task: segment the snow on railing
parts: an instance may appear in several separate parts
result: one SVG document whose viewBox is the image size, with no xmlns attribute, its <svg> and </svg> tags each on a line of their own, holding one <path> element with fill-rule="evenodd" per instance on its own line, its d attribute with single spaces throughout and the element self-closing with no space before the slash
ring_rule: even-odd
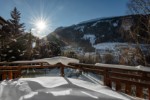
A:
<svg viewBox="0 0 150 100">
<path fill-rule="evenodd" d="M 146 67 L 141 65 L 135 66 L 119 65 L 109 64 L 96 63 L 95 65 L 98 66 L 108 67 L 113 68 L 125 69 L 132 70 L 143 71 L 150 72 L 150 67 Z"/>
<path fill-rule="evenodd" d="M 111 88 L 116 90 L 117 91 L 123 92 L 129 95 L 136 96 L 142 98 L 146 98 L 150 100 L 150 69 L 149 67 L 139 66 L 134 67 L 132 66 L 118 65 L 106 64 L 102 64 L 98 63 L 94 65 L 90 64 L 71 63 L 70 63 L 69 65 L 74 66 L 75 66 L 81 70 L 83 71 L 87 71 L 94 72 L 94 73 L 103 75 L 104 79 L 103 77 L 104 86 L 105 85 Z"/>
<path fill-rule="evenodd" d="M 107 87 L 113 88 L 117 91 L 120 91 L 130 95 L 133 95 L 142 98 L 146 95 L 146 98 L 148 98 L 150 100 L 150 68 L 142 66 L 134 66 L 136 67 L 131 66 L 119 65 L 106 64 L 102 64 L 98 63 L 94 65 L 92 64 L 85 64 L 79 63 L 79 60 L 60 56 L 61 57 L 48 58 L 36 60 L 28 61 L 24 61 L 6 62 L 1 62 L 0 64 L 0 68 L 3 81 L 5 79 L 10 79 L 19 78 L 21 75 L 21 71 L 24 69 L 41 68 L 39 69 L 48 68 L 60 68 L 60 74 L 61 76 L 65 76 L 65 72 L 64 71 L 65 68 L 70 68 L 77 69 L 82 72 L 92 72 L 99 75 L 103 75 L 103 79 L 104 85 L 109 86 Z M 135 87 L 135 91 L 134 89 L 135 95 L 133 92 L 133 85 Z M 146 90 L 146 94 L 145 93 Z"/>
</svg>

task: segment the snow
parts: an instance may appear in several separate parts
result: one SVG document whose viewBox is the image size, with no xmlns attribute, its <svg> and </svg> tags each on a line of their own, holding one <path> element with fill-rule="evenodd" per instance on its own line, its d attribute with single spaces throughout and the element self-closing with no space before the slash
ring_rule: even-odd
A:
<svg viewBox="0 0 150 100">
<path fill-rule="evenodd" d="M 97 63 L 94 65 L 101 67 L 99 66 L 104 67 L 114 68 L 125 69 L 132 70 L 143 71 L 150 72 L 150 67 L 143 66 L 139 65 L 134 67 L 134 66 L 118 65 L 112 64 L 107 64 Z"/>
<path fill-rule="evenodd" d="M 128 96 L 126 96 L 118 92 L 116 92 L 105 86 L 99 84 L 95 84 L 90 82 L 77 79 L 66 78 L 60 77 L 37 77 L 35 78 L 21 78 L 17 80 L 3 81 L 0 84 L 0 100 L 50 100 L 48 99 L 55 100 L 78 100 L 76 99 L 85 100 L 108 100 L 130 100 L 132 99 Z"/>
<path fill-rule="evenodd" d="M 102 21 L 102 20 L 106 21 L 110 21 L 109 18 L 114 18 L 112 17 L 100 17 L 102 18 L 97 18 L 85 21 L 79 23 L 79 24 L 83 24 L 91 22 Z"/>
<path fill-rule="evenodd" d="M 113 23 L 113 26 L 116 27 L 118 26 L 118 23 Z"/>
<path fill-rule="evenodd" d="M 103 43 L 100 43 L 92 46 L 96 49 L 105 50 L 115 50 L 119 47 L 131 47 L 129 46 L 133 47 L 136 47 L 137 44 L 121 43 L 116 42 L 110 43 L 111 42 L 107 42 Z M 149 44 L 140 44 L 140 45 L 144 51 L 145 47 L 150 46 Z"/>
<path fill-rule="evenodd" d="M 17 40 L 16 39 L 12 39 L 13 42 L 17 42 Z"/>
<path fill-rule="evenodd" d="M 107 49 L 111 50 L 115 50 L 115 46 L 119 44 L 120 43 L 100 43 L 92 46 L 96 49 L 107 50 Z"/>
<path fill-rule="evenodd" d="M 146 67 L 141 65 L 136 66 L 137 69 L 143 71 L 150 72 L 150 67 Z"/>
<path fill-rule="evenodd" d="M 124 30 L 128 31 L 129 29 L 130 31 L 130 27 L 132 26 L 123 26 Z"/>
<path fill-rule="evenodd" d="M 101 37 L 105 37 L 105 35 L 101 35 Z"/>
<path fill-rule="evenodd" d="M 18 52 L 20 52 L 22 51 L 18 49 Z"/>
<path fill-rule="evenodd" d="M 61 63 L 65 65 L 68 65 L 68 63 L 79 63 L 79 60 L 72 58 L 65 57 L 61 56 L 56 56 L 58 57 L 47 58 L 34 60 L 28 61 L 15 61 L 11 63 L 27 63 L 40 62 L 46 62 L 51 65 L 54 65 L 58 63 Z"/>
<path fill-rule="evenodd" d="M 7 51 L 10 53 L 14 51 L 12 50 Z"/>
<path fill-rule="evenodd" d="M 95 22 L 95 23 L 91 25 L 93 27 L 97 25 L 100 21 L 99 21 Z"/>
<path fill-rule="evenodd" d="M 68 63 L 79 63 L 79 60 L 72 58 L 65 57 L 61 56 L 56 56 L 58 57 L 46 58 L 38 60 L 32 60 L 35 61 L 42 61 L 42 60 L 49 63 L 49 64 L 53 65 L 59 63 L 61 63 L 65 65 L 68 65 Z"/>
<path fill-rule="evenodd" d="M 10 48 L 9 44 L 8 46 L 7 44 L 6 48 Z"/>
<path fill-rule="evenodd" d="M 74 28 L 74 30 L 78 30 L 82 32 L 84 32 L 84 27 L 86 26 L 78 26 Z"/>
<path fill-rule="evenodd" d="M 10 57 L 13 58 L 15 58 L 15 56 Z"/>
<path fill-rule="evenodd" d="M 34 48 L 36 46 L 36 42 L 33 42 L 32 44 L 32 48 Z"/>
<path fill-rule="evenodd" d="M 130 30 L 130 29 L 132 25 L 131 21 L 130 23 L 121 24 L 123 25 L 121 27 L 126 31 Z"/>
<path fill-rule="evenodd" d="M 93 46 L 94 42 L 95 44 L 96 36 L 92 34 L 84 34 L 83 39 L 88 40 L 90 40 L 90 42 Z"/>
</svg>

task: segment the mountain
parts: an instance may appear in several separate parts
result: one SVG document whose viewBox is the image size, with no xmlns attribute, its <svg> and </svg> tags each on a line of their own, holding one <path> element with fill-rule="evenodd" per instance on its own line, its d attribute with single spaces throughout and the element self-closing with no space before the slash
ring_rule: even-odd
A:
<svg viewBox="0 0 150 100">
<path fill-rule="evenodd" d="M 103 18 L 99 18 L 86 21 L 78 23 L 78 24 L 66 27 L 59 27 L 53 32 L 48 35 L 47 38 L 49 41 L 53 41 L 53 38 L 51 37 L 55 37 L 55 41 L 56 40 L 63 44 L 63 45 L 77 47 L 81 47 L 84 51 L 88 51 L 88 52 L 96 50 L 94 49 L 94 45 L 101 43 L 110 42 L 114 42 L 125 43 L 130 42 L 134 43 L 134 42 L 130 35 L 130 29 L 134 28 L 134 24 L 135 26 L 137 24 L 137 20 L 139 16 L 140 15 L 129 15 L 127 16 L 109 17 Z"/>
</svg>

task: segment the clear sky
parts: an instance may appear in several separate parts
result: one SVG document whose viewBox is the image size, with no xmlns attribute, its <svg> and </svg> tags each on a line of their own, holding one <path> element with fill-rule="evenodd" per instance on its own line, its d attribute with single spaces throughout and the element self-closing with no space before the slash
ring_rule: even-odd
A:
<svg viewBox="0 0 150 100">
<path fill-rule="evenodd" d="M 96 18 L 105 17 L 115 16 L 126 15 L 127 8 L 126 7 L 126 3 L 129 1 L 127 0 L 0 0 L 0 7 L 1 11 L 0 12 L 0 16 L 1 16 L 6 19 L 6 20 L 10 18 L 10 13 L 13 9 L 15 6 L 21 13 L 21 22 L 25 23 L 25 26 L 28 32 L 29 29 L 35 29 L 35 25 L 33 24 L 37 23 L 35 22 L 41 19 L 45 21 L 46 21 L 47 24 L 46 31 L 41 33 L 40 35 L 43 36 L 51 32 L 56 28 L 60 26 L 68 26 L 70 25 L 79 23 L 79 22 L 88 20 Z"/>
</svg>

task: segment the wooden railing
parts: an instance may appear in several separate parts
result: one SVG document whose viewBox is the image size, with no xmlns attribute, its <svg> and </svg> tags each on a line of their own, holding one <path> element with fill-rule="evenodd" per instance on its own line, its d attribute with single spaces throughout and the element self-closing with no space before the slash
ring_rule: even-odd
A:
<svg viewBox="0 0 150 100">
<path fill-rule="evenodd" d="M 17 62 L 19 63 L 0 63 L 0 75 L 2 76 L 2 80 L 6 79 L 10 79 L 19 78 L 21 75 L 21 71 L 24 69 L 41 68 L 41 69 L 46 68 L 53 68 L 57 67 L 60 68 L 60 75 L 64 77 L 65 76 L 64 69 L 66 68 L 70 68 L 77 69 L 84 72 L 91 72 L 103 76 L 103 80 L 104 84 L 105 85 L 111 88 L 113 88 L 117 91 L 123 92 L 129 95 L 136 96 L 141 98 L 145 98 L 144 96 L 146 95 L 148 100 L 150 100 L 150 72 L 137 69 L 138 68 L 127 68 L 113 67 L 113 65 L 109 66 L 105 65 L 106 66 L 98 65 L 87 64 L 75 63 L 70 63 L 67 65 L 63 65 L 62 63 L 58 63 L 54 65 L 51 65 L 46 62 L 21 62 L 23 63 Z"/>
<path fill-rule="evenodd" d="M 83 71 L 91 71 L 97 73 L 95 74 L 99 74 L 103 75 L 104 79 L 103 81 L 105 85 L 111 88 L 115 88 L 116 92 L 117 91 L 123 92 L 129 95 L 136 96 L 141 98 L 145 98 L 144 95 L 146 91 L 147 98 L 150 100 L 150 72 L 148 71 L 141 71 L 140 69 L 134 68 L 123 68 L 115 67 L 114 68 L 112 64 L 111 66 L 113 67 L 108 66 L 93 65 L 85 64 L 80 64 L 70 63 L 69 65 L 78 67 L 79 68 Z M 135 91 L 135 95 L 134 93 Z"/>
</svg>

